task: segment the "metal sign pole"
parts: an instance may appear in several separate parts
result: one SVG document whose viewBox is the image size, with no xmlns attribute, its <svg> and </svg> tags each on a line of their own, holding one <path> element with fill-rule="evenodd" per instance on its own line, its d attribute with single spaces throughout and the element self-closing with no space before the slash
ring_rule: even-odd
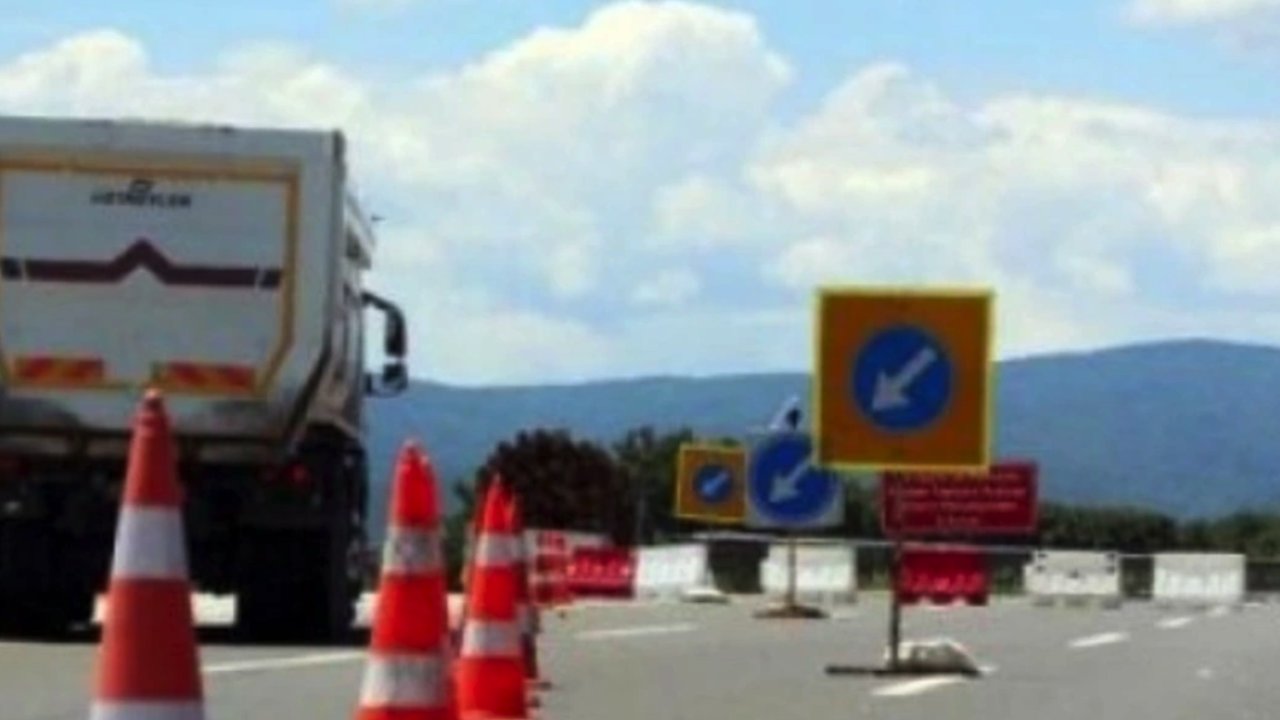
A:
<svg viewBox="0 0 1280 720">
<path fill-rule="evenodd" d="M 786 606 L 790 611 L 798 608 L 797 593 L 797 535 L 795 530 L 790 530 L 787 532 L 788 540 L 788 578 L 787 583 Z"/>
<path fill-rule="evenodd" d="M 893 542 L 890 563 L 890 611 L 888 639 L 889 643 L 889 657 L 888 670 L 892 672 L 900 669 L 901 623 L 902 608 L 899 591 L 901 580 L 903 548 L 902 535 L 900 531 L 895 531 L 892 538 Z M 889 493 L 893 494 L 895 520 L 900 529 L 902 524 L 903 512 L 901 490 L 888 476 L 882 476 L 882 502 L 887 501 Z"/>
<path fill-rule="evenodd" d="M 898 590 L 901 570 L 902 548 L 902 543 L 901 539 L 895 539 L 893 546 L 890 565 L 890 610 L 888 634 L 889 654 L 888 670 L 895 671 L 900 667 L 901 620 L 901 605 Z"/>
</svg>

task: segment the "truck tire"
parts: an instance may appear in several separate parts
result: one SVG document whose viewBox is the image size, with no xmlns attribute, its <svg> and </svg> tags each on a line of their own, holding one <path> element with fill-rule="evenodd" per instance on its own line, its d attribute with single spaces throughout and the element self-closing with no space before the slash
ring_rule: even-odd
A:
<svg viewBox="0 0 1280 720">
<path fill-rule="evenodd" d="M 328 478 L 323 526 L 304 528 L 259 528 L 249 531 L 242 553 L 242 575 L 237 608 L 237 623 L 240 633 L 255 640 L 281 640 L 328 643 L 343 641 L 351 636 L 356 607 L 363 584 L 360 572 L 364 540 L 363 505 L 365 478 L 362 458 L 356 453 L 335 461 L 333 452 L 318 451 L 316 467 L 340 469 Z"/>
<path fill-rule="evenodd" d="M 3 552 L 4 577 L 0 579 L 0 632 L 24 637 L 50 637 L 65 634 L 72 626 L 85 623 L 92 619 L 95 597 L 90 580 L 77 573 L 85 570 L 70 560 L 72 554 L 48 528 L 32 522 L 7 522 L 0 525 L 0 548 Z M 53 572 L 51 568 L 62 568 L 63 572 Z"/>
<path fill-rule="evenodd" d="M 239 632 L 249 639 L 269 641 L 326 642 L 340 641 L 350 633 L 356 597 L 352 597 L 346 582 L 346 533 L 322 530 L 254 531 L 251 543 L 253 550 L 246 568 L 247 575 L 238 595 L 236 620 Z"/>
</svg>

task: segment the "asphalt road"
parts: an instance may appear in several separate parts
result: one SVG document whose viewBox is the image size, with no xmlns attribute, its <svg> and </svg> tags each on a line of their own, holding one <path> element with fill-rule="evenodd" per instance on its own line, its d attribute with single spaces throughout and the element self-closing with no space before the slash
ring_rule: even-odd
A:
<svg viewBox="0 0 1280 720">
<path fill-rule="evenodd" d="M 998 602 L 987 608 L 906 611 L 904 638 L 950 637 L 967 645 L 990 673 L 972 681 L 950 677 L 902 678 L 827 676 L 823 667 L 829 663 L 874 665 L 884 648 L 887 614 L 883 599 L 865 596 L 859 604 L 840 608 L 826 621 L 762 620 L 751 617 L 760 600 L 742 597 L 725 606 L 670 604 L 575 608 L 567 618 L 547 617 L 540 645 L 544 674 L 555 686 L 542 694 L 542 720 L 693 720 L 903 718 L 1094 720 L 1142 718 L 1272 718 L 1280 716 L 1280 687 L 1273 668 L 1280 657 L 1280 605 L 1251 606 L 1237 611 L 1163 610 L 1139 602 L 1117 610 L 1038 608 L 1022 601 Z M 208 718 L 334 719 L 351 717 L 362 670 L 359 640 L 348 647 L 267 647 L 236 645 L 219 625 L 226 615 L 222 608 L 201 606 L 203 659 Z M 0 640 L 0 716 L 14 720 L 85 718 L 95 649 L 92 631 L 69 640 L 53 643 Z"/>
</svg>

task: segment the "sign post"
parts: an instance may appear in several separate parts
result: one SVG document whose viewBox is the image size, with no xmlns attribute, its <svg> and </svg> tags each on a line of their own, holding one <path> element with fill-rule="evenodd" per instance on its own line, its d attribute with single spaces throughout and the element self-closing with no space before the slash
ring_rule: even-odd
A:
<svg viewBox="0 0 1280 720">
<path fill-rule="evenodd" d="M 837 474 L 814 464 L 812 441 L 808 434 L 796 431 L 774 431 L 766 436 L 753 447 L 750 460 L 747 492 L 748 526 L 783 529 L 786 542 L 786 561 L 787 575 L 785 596 L 782 606 L 764 610 L 757 616 L 773 618 L 815 618 L 826 617 L 822 609 L 802 606 L 798 600 L 798 530 L 802 528 L 823 527 L 839 524 L 843 517 L 843 489 Z"/>
<path fill-rule="evenodd" d="M 986 473 L 891 472 L 883 474 L 881 488 L 881 521 L 885 534 L 890 537 L 964 536 L 1023 535 L 1033 533 L 1037 525 L 1037 465 L 1028 461 L 997 462 Z"/>
<path fill-rule="evenodd" d="M 679 448 L 676 486 L 675 513 L 677 517 L 711 523 L 733 524 L 740 523 L 745 515 L 745 454 L 742 449 L 702 444 L 684 444 Z"/>
<path fill-rule="evenodd" d="M 989 461 L 990 423 L 992 296 L 989 291 L 945 291 L 852 289 L 824 291 L 818 295 L 816 367 L 814 388 L 816 413 L 816 454 L 819 464 L 859 470 L 985 469 Z"/>
<path fill-rule="evenodd" d="M 820 291 L 817 302 L 814 401 L 817 417 L 815 433 L 817 463 L 838 468 L 911 471 L 934 470 L 984 470 L 989 463 L 990 443 L 992 292 L 985 290 L 941 290 L 849 288 Z M 895 537 L 890 566 L 891 597 L 888 636 L 888 672 L 900 670 L 901 607 L 898 595 L 904 540 Z"/>
<path fill-rule="evenodd" d="M 797 539 L 794 532 L 788 532 L 788 568 L 787 591 L 785 603 L 785 608 L 788 613 L 797 614 L 799 607 L 797 592 Z"/>
<path fill-rule="evenodd" d="M 901 600 L 897 591 L 899 586 L 902 560 L 902 540 L 894 540 L 890 565 L 890 612 L 888 636 L 889 648 L 889 659 L 887 669 L 891 672 L 897 670 L 900 666 L 901 626 Z"/>
</svg>

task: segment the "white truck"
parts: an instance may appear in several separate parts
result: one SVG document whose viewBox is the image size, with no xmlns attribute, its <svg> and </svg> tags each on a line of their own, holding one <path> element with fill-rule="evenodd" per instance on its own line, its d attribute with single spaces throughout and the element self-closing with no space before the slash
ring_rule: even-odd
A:
<svg viewBox="0 0 1280 720">
<path fill-rule="evenodd" d="M 21 629 L 55 630 L 90 618 L 95 595 L 105 584 L 131 419 L 144 387 L 163 390 L 178 438 L 192 579 L 200 591 L 237 595 L 237 624 L 251 636 L 331 637 L 349 627 L 362 584 L 368 487 L 362 412 L 366 395 L 394 395 L 407 387 L 405 321 L 398 307 L 363 287 L 375 245 L 371 223 L 358 206 L 348 178 L 341 132 L 236 128 L 156 122 L 0 117 L 0 622 Z M 383 367 L 366 374 L 366 314 L 384 315 Z"/>
</svg>

